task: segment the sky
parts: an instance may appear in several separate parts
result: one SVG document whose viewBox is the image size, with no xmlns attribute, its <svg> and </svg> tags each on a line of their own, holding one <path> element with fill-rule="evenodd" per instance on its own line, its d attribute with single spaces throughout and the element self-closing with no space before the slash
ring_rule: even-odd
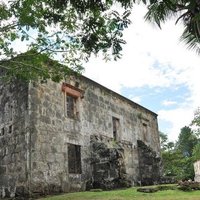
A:
<svg viewBox="0 0 200 200">
<path fill-rule="evenodd" d="M 175 25 L 175 20 L 168 21 L 163 25 L 161 30 L 153 24 L 144 21 L 143 17 L 146 11 L 143 6 L 135 6 L 131 17 L 132 23 L 128 29 L 124 32 L 124 39 L 126 40 L 127 44 L 123 46 L 123 58 L 117 61 L 106 62 L 100 57 L 92 57 L 89 63 L 85 64 L 85 70 L 84 75 L 134 101 L 158 114 L 158 120 L 159 130 L 167 134 L 170 141 L 175 141 L 178 137 L 181 128 L 190 124 L 194 116 L 194 112 L 200 105 L 200 77 L 200 56 L 197 55 L 195 51 L 188 50 L 185 44 L 180 41 L 180 37 L 183 30 L 182 24 Z"/>
</svg>

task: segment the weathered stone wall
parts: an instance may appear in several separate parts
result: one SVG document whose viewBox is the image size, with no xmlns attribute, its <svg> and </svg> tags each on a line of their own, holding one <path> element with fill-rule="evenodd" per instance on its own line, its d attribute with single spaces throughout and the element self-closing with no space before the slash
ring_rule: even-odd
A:
<svg viewBox="0 0 200 200">
<path fill-rule="evenodd" d="M 65 108 L 65 96 L 61 89 L 61 84 L 57 84 L 50 81 L 46 84 L 35 84 L 30 85 L 30 102 L 32 113 L 31 119 L 35 119 L 31 126 L 34 131 L 32 138 L 31 171 L 31 191 L 34 193 L 41 193 L 45 194 L 55 192 L 59 192 L 78 191 L 85 190 L 86 180 L 90 173 L 90 163 L 87 161 L 90 157 L 90 153 L 88 150 L 90 142 L 90 136 L 83 133 L 82 132 L 81 116 L 78 120 L 68 118 L 66 117 Z M 82 167 L 82 174 L 69 174 L 68 169 L 68 144 L 81 145 Z M 82 106 L 80 103 L 80 110 Z"/>
<path fill-rule="evenodd" d="M 100 137 L 93 135 L 91 137 L 91 159 L 92 175 L 90 183 L 87 189 L 96 188 L 101 188 L 105 190 L 107 190 L 117 188 L 128 187 L 132 185 L 132 181 L 131 177 L 127 176 L 125 162 L 125 156 L 129 153 L 126 149 L 122 147 L 121 143 L 115 141 L 111 138 Z M 129 149 L 133 146 L 130 144 Z"/>
<path fill-rule="evenodd" d="M 0 142 L 4 141 L 4 138 L 9 137 L 9 144 L 2 144 L 1 152 L 16 143 L 18 147 L 11 165 L 6 161 L 14 155 L 10 151 L 6 153 L 6 158 L 2 157 L 0 165 L 0 181 L 1 195 L 5 197 L 5 191 L 9 191 L 11 196 L 18 191 L 26 193 L 27 188 L 32 195 L 86 190 L 86 188 L 95 187 L 95 178 L 102 188 L 105 181 L 107 186 L 111 188 L 124 183 L 134 185 L 141 181 L 140 175 L 142 172 L 140 168 L 139 161 L 138 146 L 137 141 L 141 140 L 154 151 L 159 155 L 160 150 L 159 145 L 159 139 L 156 114 L 88 79 L 81 76 L 77 78 L 69 77 L 65 82 L 75 87 L 69 87 L 67 91 L 73 92 L 73 88 L 78 88 L 73 95 L 82 94 L 76 98 L 76 117 L 72 118 L 68 117 L 66 107 L 67 97 L 61 83 L 55 83 L 49 80 L 45 83 L 30 83 L 28 88 L 16 85 L 12 92 L 7 92 L 7 89 L 2 88 L 1 103 L 2 113 L 7 112 L 6 103 L 16 99 L 14 109 L 16 113 L 16 120 L 21 124 L 12 127 L 14 131 L 13 136 L 0 136 Z M 80 170 L 71 171 L 71 161 L 69 164 L 69 155 L 73 155 L 69 148 L 71 146 L 78 151 L 74 155 L 81 156 Z M 105 144 L 105 149 L 108 153 L 105 158 L 100 156 L 98 150 L 93 148 L 94 140 L 92 140 L 93 136 L 98 138 L 97 143 Z M 108 166 L 117 169 L 106 172 L 101 172 L 103 181 L 99 181 L 97 174 L 102 170 L 101 168 L 104 158 Z M 1 114 L 1 124 L 6 125 L 5 116 Z M 98 159 L 94 163 L 94 153 Z"/>
<path fill-rule="evenodd" d="M 140 140 L 137 141 L 138 145 L 139 163 L 140 172 L 139 176 L 140 176 L 139 180 L 141 181 L 141 185 L 151 185 L 158 184 L 160 180 L 161 175 L 160 170 L 161 172 L 161 160 L 160 158 L 155 151 L 154 151 L 142 141 Z"/>
<path fill-rule="evenodd" d="M 28 107 L 28 88 L 27 84 L 16 82 L 11 83 L 13 84 L 7 84 L 2 81 L 0 84 L 0 198 L 7 197 L 11 197 L 15 196 L 15 194 L 19 195 L 27 193 L 27 190 L 24 189 L 28 187 L 27 154 L 28 149 L 27 136 L 26 132 L 27 128 L 26 119 Z"/>
<path fill-rule="evenodd" d="M 88 79 L 81 77 L 77 79 L 72 78 L 67 80 L 68 83 L 74 86 L 78 84 L 80 89 L 84 91 L 83 97 L 78 98 L 78 116 L 75 120 L 66 116 L 66 94 L 61 89 L 62 84 L 54 83 L 49 80 L 46 84 L 30 85 L 30 102 L 32 113 L 31 119 L 35 120 L 32 129 L 35 130 L 32 136 L 31 173 L 31 179 L 32 183 L 31 188 L 32 192 L 37 193 L 48 193 L 53 188 L 55 192 L 66 191 L 76 191 L 85 190 L 88 183 L 91 179 L 93 170 L 91 163 L 91 147 L 90 136 L 95 135 L 100 138 L 103 137 L 113 139 L 113 117 L 119 119 L 119 126 L 116 141 L 121 143 L 124 153 L 124 163 L 126 173 L 132 185 L 137 184 L 139 177 L 139 164 L 137 146 L 137 140 L 144 140 L 147 145 L 150 145 L 153 150 L 159 153 L 159 141 L 156 115 L 148 110 L 132 102 Z M 68 164 L 68 144 L 81 145 L 81 160 L 82 174 L 77 174 L 69 173 Z"/>
</svg>

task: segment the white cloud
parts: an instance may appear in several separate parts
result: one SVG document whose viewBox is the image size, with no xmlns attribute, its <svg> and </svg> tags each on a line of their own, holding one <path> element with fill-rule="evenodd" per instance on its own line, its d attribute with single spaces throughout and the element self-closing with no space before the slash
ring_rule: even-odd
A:
<svg viewBox="0 0 200 200">
<path fill-rule="evenodd" d="M 132 96 L 127 97 L 134 102 L 139 103 L 141 103 L 141 96 L 134 96 L 130 95 Z"/>
<path fill-rule="evenodd" d="M 193 119 L 193 108 L 189 107 L 187 108 L 181 107 L 176 109 L 170 110 L 160 110 L 158 113 L 158 119 L 161 120 L 168 122 L 169 122 L 173 125 L 172 126 L 168 131 L 168 136 L 169 140 L 173 140 L 174 141 L 176 140 L 179 133 L 180 133 L 180 129 L 185 126 L 188 126 L 191 122 L 192 117 Z"/>
<path fill-rule="evenodd" d="M 182 76 L 183 71 L 189 67 L 191 63 L 188 61 L 183 61 L 182 56 L 185 58 L 191 53 L 186 50 L 182 51 L 182 46 L 178 46 L 179 41 L 175 41 L 181 33 L 180 28 L 175 26 L 172 21 L 168 23 L 163 27 L 163 31 L 157 28 L 153 28 L 150 24 L 144 22 L 143 17 L 145 10 L 143 7 L 138 7 L 133 12 L 132 20 L 133 22 L 132 26 L 125 32 L 124 36 L 126 39 L 127 43 L 124 47 L 123 54 L 123 58 L 117 62 L 111 62 L 105 63 L 99 58 L 92 59 L 86 68 L 86 75 L 91 76 L 110 87 L 113 88 L 113 84 L 119 90 L 122 86 L 129 87 L 141 87 L 147 85 L 151 87 L 157 87 L 155 86 L 166 87 L 175 84 L 183 83 Z M 155 65 L 160 65 L 156 67 Z M 110 81 L 112 77 L 112 82 Z"/>
<path fill-rule="evenodd" d="M 143 17 L 145 13 L 145 8 L 137 5 L 133 11 L 132 20 L 132 24 L 124 34 L 124 36 L 127 42 L 123 49 L 123 58 L 117 62 L 110 62 L 106 63 L 102 61 L 100 57 L 91 60 L 91 62 L 87 64 L 85 75 L 113 90 L 119 92 L 124 87 L 133 88 L 147 86 L 151 88 L 155 88 L 155 93 L 157 88 L 170 88 L 175 90 L 182 86 L 188 87 L 189 93 L 183 95 L 187 97 L 182 103 L 177 105 L 175 109 L 169 110 L 165 110 L 165 108 L 158 110 L 159 120 L 163 120 L 171 123 L 172 127 L 167 132 L 172 139 L 176 139 L 181 127 L 189 124 L 193 117 L 193 113 L 200 103 L 200 92 L 199 88 L 200 82 L 200 58 L 195 52 L 187 50 L 186 46 L 179 41 L 183 28 L 181 24 L 175 25 L 175 21 L 169 21 L 164 25 L 161 30 L 150 24 L 144 22 Z M 175 102 L 167 101 L 163 102 L 165 106 L 175 104 Z M 141 97 L 138 101 L 141 102 Z"/>
<path fill-rule="evenodd" d="M 176 105 L 178 103 L 176 101 L 164 100 L 162 103 L 162 105 L 167 106 Z"/>
</svg>

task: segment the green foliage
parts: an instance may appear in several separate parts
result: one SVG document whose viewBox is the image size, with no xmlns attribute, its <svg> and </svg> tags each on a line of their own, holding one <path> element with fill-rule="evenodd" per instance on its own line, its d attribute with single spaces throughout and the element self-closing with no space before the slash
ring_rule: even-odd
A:
<svg viewBox="0 0 200 200">
<path fill-rule="evenodd" d="M 163 134 L 164 133 L 160 134 L 161 138 L 162 155 L 163 167 L 163 172 L 165 176 L 170 176 L 174 177 L 178 180 L 184 180 L 193 179 L 194 177 L 194 167 L 193 169 L 194 154 L 197 155 L 198 153 L 197 149 L 196 152 L 192 150 L 197 148 L 199 146 L 195 147 L 195 146 L 198 142 L 199 141 L 196 135 L 191 129 L 191 128 L 186 126 L 181 129 L 178 139 L 178 140 L 174 145 L 174 142 L 168 142 L 168 140 L 167 135 Z M 162 141 L 164 141 L 163 145 Z"/>
<path fill-rule="evenodd" d="M 193 157 L 193 160 L 194 162 L 198 160 L 200 160 L 200 143 L 198 143 L 193 149 L 193 155 L 192 153 Z"/>
<path fill-rule="evenodd" d="M 160 135 L 161 151 L 163 166 L 163 175 L 166 176 L 170 176 L 175 178 L 178 180 L 184 180 L 193 179 L 194 177 L 194 169 L 193 165 L 194 161 L 200 160 L 200 143 L 199 136 L 200 130 L 199 132 L 200 122 L 200 109 L 198 108 L 195 113 L 194 118 L 192 121 L 191 125 L 195 125 L 197 129 L 197 131 L 193 131 L 190 127 L 186 126 L 181 129 L 179 134 L 178 139 L 175 143 L 173 142 L 168 141 L 168 139 L 167 135 L 161 132 L 159 133 Z"/>
<path fill-rule="evenodd" d="M 88 1 L 75 0 L 71 1 L 67 0 L 62 1 L 58 0 L 14 0 L 6 3 L 0 2 L 0 58 L 7 60 L 16 56 L 20 53 L 14 51 L 12 47 L 15 41 L 21 42 L 27 44 L 29 49 L 49 57 L 52 58 L 58 55 L 61 62 L 66 63 L 67 67 L 80 71 L 82 68 L 82 61 L 87 61 L 92 54 L 102 53 L 105 59 L 109 59 L 112 54 L 115 60 L 121 57 L 122 45 L 126 43 L 123 39 L 123 31 L 130 23 L 129 17 L 133 2 L 129 0 L 103 1 L 86 0 Z M 41 71 L 40 66 L 33 65 L 35 61 L 34 55 L 29 53 L 27 55 L 30 63 L 25 62 L 25 63 L 20 62 L 12 68 L 12 65 L 5 66 L 5 62 L 1 63 L 0 68 L 8 70 L 7 76 L 24 78 L 27 80 L 38 78 L 45 78 L 51 77 L 52 71 L 47 69 Z M 111 10 L 111 6 L 118 2 L 124 10 L 124 14 L 120 14 L 116 11 Z M 57 73 L 58 77 L 65 71 L 65 75 L 69 72 L 62 69 L 64 68 L 60 65 L 54 71 L 55 75 Z M 28 68 L 34 72 L 27 72 Z M 44 56 L 37 55 L 38 59 Z M 29 64 L 33 62 L 32 67 Z M 39 70 L 35 70 L 36 66 Z"/>
<path fill-rule="evenodd" d="M 38 78 L 38 73 L 39 73 L 43 80 L 50 79 L 51 79 L 56 82 L 63 78 L 66 74 L 69 75 L 75 72 L 65 66 L 61 65 L 56 61 L 50 60 L 47 54 L 39 54 L 35 51 L 32 50 L 25 53 L 19 55 L 9 60 L 4 60 L 0 61 L 0 66 L 4 66 L 5 70 L 2 73 L 1 78 L 5 81 L 9 81 L 9 77 L 14 77 L 17 79 L 23 79 L 24 81 L 35 80 Z"/>
<path fill-rule="evenodd" d="M 149 0 L 147 3 L 148 7 L 148 11 L 145 17 L 147 21 L 148 20 L 154 23 L 156 23 L 161 29 L 161 23 L 165 22 L 165 21 L 173 16 L 177 18 L 176 23 L 177 23 L 181 20 L 184 26 L 184 30 L 182 34 L 181 39 L 183 41 L 187 44 L 189 48 L 195 49 L 199 54 L 200 52 L 199 42 L 200 38 L 200 15 L 199 13 L 200 9 L 200 5 L 199 1 L 187 0 Z"/>
<path fill-rule="evenodd" d="M 105 60 L 110 60 L 112 56 L 116 60 L 121 58 L 122 46 L 126 43 L 123 38 L 123 30 L 127 28 L 130 23 L 129 17 L 131 13 L 131 9 L 136 0 L 130 0 L 78 0 L 14 0 L 10 1 L 0 1 L 0 59 L 9 59 L 14 57 L 22 52 L 14 52 L 13 45 L 23 43 L 27 45 L 29 50 L 33 50 L 39 53 L 43 53 L 51 58 L 57 58 L 61 63 L 65 63 L 67 67 L 80 71 L 82 70 L 82 62 L 88 60 L 92 54 L 102 54 Z M 138 3 L 144 3 L 147 7 L 148 11 L 146 15 L 146 19 L 156 23 L 160 28 L 162 23 L 172 16 L 176 16 L 177 22 L 182 19 L 185 29 L 181 38 L 192 48 L 196 48 L 199 52 L 200 26 L 200 13 L 199 15 L 200 5 L 199 1 L 185 0 L 139 0 Z M 19 63 L 13 67 L 11 66 L 0 65 L 0 69 L 4 69 L 8 70 L 7 76 L 24 78 L 27 80 L 38 78 L 46 79 L 49 75 L 47 75 L 48 69 L 44 74 L 39 70 L 34 70 L 34 76 L 29 76 L 26 64 Z M 120 5 L 124 10 L 123 14 L 119 14 L 117 11 L 112 9 L 115 4 Z M 58 75 L 63 74 L 63 67 L 59 66 L 55 71 Z M 29 70 L 33 70 L 35 66 L 31 66 Z M 29 60 L 33 59 L 29 53 Z"/>
<path fill-rule="evenodd" d="M 194 119 L 192 121 L 191 125 L 193 125 L 197 127 L 198 129 L 200 126 L 200 108 L 199 108 L 195 111 L 194 115 Z M 196 134 L 199 135 L 200 131 L 200 130 L 197 129 L 197 130 Z"/>
<path fill-rule="evenodd" d="M 161 151 L 168 151 L 173 150 L 174 146 L 175 146 L 174 142 L 170 142 L 169 143 L 167 134 L 165 134 L 161 132 L 159 132 L 160 139 Z"/>
<path fill-rule="evenodd" d="M 168 139 L 167 135 L 161 132 L 159 132 L 160 140 L 161 150 L 165 150 L 166 146 L 166 143 Z"/>
<path fill-rule="evenodd" d="M 170 176 L 174 177 L 178 180 L 182 179 L 185 180 L 189 179 L 193 179 L 194 175 L 193 165 L 192 158 L 185 157 L 180 151 L 175 150 L 171 152 L 163 152 L 162 155 L 164 170 L 164 175 L 166 176 Z"/>
<path fill-rule="evenodd" d="M 190 127 L 185 126 L 185 127 L 182 128 L 178 138 L 177 147 L 181 152 L 184 156 L 190 157 L 192 156 L 192 152 L 194 147 L 198 142 L 198 140 L 196 136 L 193 132 Z"/>
</svg>

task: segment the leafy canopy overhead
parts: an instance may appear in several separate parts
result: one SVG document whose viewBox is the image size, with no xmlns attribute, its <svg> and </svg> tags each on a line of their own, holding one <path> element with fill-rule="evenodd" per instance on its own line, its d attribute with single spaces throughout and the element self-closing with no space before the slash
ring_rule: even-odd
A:
<svg viewBox="0 0 200 200">
<path fill-rule="evenodd" d="M 18 52 L 14 52 L 13 47 L 15 41 L 26 43 L 31 51 L 28 56 L 35 55 L 29 58 L 34 59 L 37 55 L 32 52 L 44 53 L 50 57 L 60 53 L 59 59 L 66 62 L 69 67 L 79 71 L 81 68 L 81 61 L 86 60 L 93 54 L 102 53 L 105 59 L 113 55 L 115 60 L 121 57 L 122 46 L 125 42 L 122 37 L 124 28 L 127 28 L 130 23 L 129 17 L 132 4 L 130 0 L 118 0 L 114 1 L 110 0 L 106 1 L 96 0 L 15 0 L 4 3 L 0 0 L 0 53 L 1 59 L 3 58 L 7 59 L 12 57 L 18 55 Z M 41 69 L 35 72 L 34 67 L 29 64 L 29 73 L 27 74 L 27 65 L 25 66 L 19 63 L 13 67 L 5 65 L 4 59 L 0 64 L 1 68 L 4 68 L 12 74 L 22 78 L 27 77 L 27 79 L 38 76 L 44 78 L 50 78 L 45 76 L 46 73 L 43 73 L 43 65 L 37 66 Z M 123 14 L 120 15 L 117 11 L 112 10 L 111 7 L 117 1 L 124 10 Z M 68 73 L 62 70 L 59 76 L 63 76 Z M 43 59 L 39 55 L 37 59 Z M 24 76 L 24 68 L 26 75 L 29 76 Z M 24 56 L 20 55 L 21 59 Z"/>
<path fill-rule="evenodd" d="M 105 59 L 110 59 L 111 54 L 116 61 L 121 55 L 122 45 L 126 43 L 123 38 L 123 31 L 130 23 L 129 16 L 133 5 L 137 1 L 133 0 L 12 0 L 8 1 L 4 0 L 0 0 L 0 67 L 6 69 L 7 75 L 28 80 L 36 78 L 52 78 L 52 70 L 48 74 L 48 67 L 44 67 L 42 59 L 46 60 L 46 56 L 51 57 L 55 57 L 59 60 L 67 64 L 67 66 L 78 71 L 82 69 L 82 61 L 87 61 L 92 54 L 97 54 L 101 53 Z M 198 0 L 185 1 L 177 0 L 139 0 L 138 2 L 142 2 L 147 6 L 148 10 L 145 18 L 154 22 L 161 26 L 161 23 L 173 15 L 177 15 L 177 21 L 182 20 L 185 26 L 185 30 L 182 37 L 190 46 L 198 49 L 200 32 L 199 25 L 200 11 L 200 4 Z M 24 63 L 19 61 L 13 65 L 8 65 L 7 60 L 16 56 L 20 53 L 13 50 L 13 46 L 20 44 L 20 42 L 27 45 L 30 52 L 25 55 L 20 54 L 20 57 Z M 58 80 L 68 74 L 68 70 L 64 70 L 60 65 L 54 72 L 54 76 L 56 75 Z M 35 66 L 30 62 L 27 64 L 24 60 L 23 55 L 31 59 L 37 59 L 32 62 L 36 64 L 39 70 L 35 70 Z M 123 12 L 122 15 L 116 11 L 116 6 L 122 8 Z"/>
</svg>

